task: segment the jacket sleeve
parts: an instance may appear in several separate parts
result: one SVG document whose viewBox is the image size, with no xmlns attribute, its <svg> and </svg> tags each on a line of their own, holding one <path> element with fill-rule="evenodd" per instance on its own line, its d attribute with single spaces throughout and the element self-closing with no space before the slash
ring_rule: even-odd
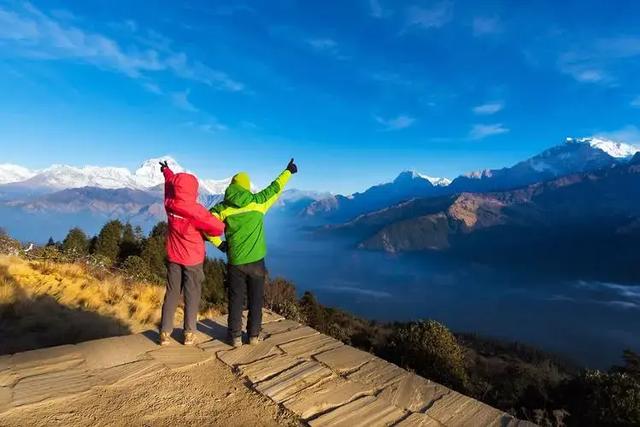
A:
<svg viewBox="0 0 640 427">
<path fill-rule="evenodd" d="M 277 200 L 284 189 L 292 174 L 289 170 L 285 170 L 266 188 L 258 193 L 254 194 L 254 202 L 260 204 L 262 208 L 262 211 L 266 213 Z"/>
<path fill-rule="evenodd" d="M 222 240 L 220 236 L 213 236 L 205 233 L 205 236 L 208 241 L 214 245 L 214 246 L 219 247 L 223 240 Z M 215 207 L 210 210 L 210 214 L 215 218 L 222 222 L 223 221 L 220 215 L 215 211 Z"/>
<path fill-rule="evenodd" d="M 211 215 L 209 211 L 201 205 L 198 204 L 190 219 L 192 225 L 206 236 L 220 236 L 224 232 L 225 226 L 223 222 L 216 217 Z"/>
<path fill-rule="evenodd" d="M 167 201 L 173 198 L 173 193 L 172 180 L 175 175 L 169 167 L 165 167 L 162 172 L 165 180 L 164 193 L 165 203 L 165 207 L 167 207 Z"/>
</svg>

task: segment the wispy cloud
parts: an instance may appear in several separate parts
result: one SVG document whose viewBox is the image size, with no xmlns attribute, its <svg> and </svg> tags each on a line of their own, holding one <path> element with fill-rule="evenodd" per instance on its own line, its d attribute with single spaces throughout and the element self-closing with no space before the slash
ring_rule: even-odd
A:
<svg viewBox="0 0 640 427">
<path fill-rule="evenodd" d="M 488 35 L 497 34 L 502 32 L 502 25 L 500 19 L 497 17 L 476 16 L 473 20 L 472 28 L 474 36 L 481 36 Z"/>
<path fill-rule="evenodd" d="M 347 56 L 343 55 L 340 50 L 339 45 L 334 39 L 330 38 L 311 38 L 306 40 L 307 45 L 311 47 L 314 50 L 321 53 L 329 55 L 342 60 L 347 59 Z"/>
<path fill-rule="evenodd" d="M 640 108 L 640 95 L 638 95 L 631 101 L 630 105 L 635 108 Z"/>
<path fill-rule="evenodd" d="M 626 61 L 635 60 L 640 56 L 640 37 L 616 37 L 597 40 L 589 46 L 566 51 L 559 55 L 558 64 L 560 71 L 573 77 L 576 81 L 584 83 L 597 83 L 609 85 L 616 85 L 616 69 Z"/>
<path fill-rule="evenodd" d="M 102 34 L 85 30 L 76 25 L 50 16 L 28 3 L 12 11 L 0 7 L 0 42 L 3 42 L 3 51 L 7 54 L 41 60 L 67 60 L 80 61 L 104 69 L 121 73 L 131 78 L 149 81 L 153 73 L 168 72 L 178 77 L 199 82 L 220 89 L 230 91 L 242 91 L 245 86 L 221 71 L 213 69 L 198 61 L 190 60 L 185 53 L 176 51 L 161 51 L 150 48 L 142 43 L 132 42 L 125 48 L 121 42 Z"/>
<path fill-rule="evenodd" d="M 438 28 L 442 27 L 451 21 L 453 17 L 453 3 L 450 1 L 443 1 L 434 4 L 430 7 L 413 6 L 407 9 L 406 14 L 406 23 L 407 27 L 418 27 L 427 29 Z"/>
<path fill-rule="evenodd" d="M 469 134 L 469 138 L 473 140 L 478 140 L 483 139 L 490 136 L 507 133 L 511 130 L 499 123 L 498 122 L 497 124 L 475 124 L 472 128 Z"/>
<path fill-rule="evenodd" d="M 379 116 L 374 116 L 374 118 L 377 122 L 383 126 L 385 131 L 391 131 L 404 129 L 409 127 L 413 125 L 417 121 L 413 117 L 406 115 L 400 115 L 395 117 L 386 119 Z"/>
<path fill-rule="evenodd" d="M 502 110 L 504 106 L 503 102 L 499 101 L 491 102 L 479 105 L 473 108 L 473 112 L 478 115 L 491 115 L 496 113 Z"/>
<path fill-rule="evenodd" d="M 199 110 L 190 102 L 188 98 L 190 92 L 188 89 L 187 91 L 177 92 L 171 93 L 171 98 L 172 102 L 176 107 L 186 111 L 193 112 L 198 112 Z"/>
</svg>

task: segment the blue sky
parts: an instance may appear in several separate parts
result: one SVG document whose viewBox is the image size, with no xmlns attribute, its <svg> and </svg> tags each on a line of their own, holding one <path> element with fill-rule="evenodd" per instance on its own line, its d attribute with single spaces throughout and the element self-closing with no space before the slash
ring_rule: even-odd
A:
<svg viewBox="0 0 640 427">
<path fill-rule="evenodd" d="M 46 1 L 29 3 L 0 0 L 0 145 L 3 161 L 38 168 L 54 163 L 128 166 L 132 168 L 146 158 L 168 154 L 206 178 L 223 178 L 239 170 L 248 170 L 259 185 L 267 182 L 295 155 L 301 169 L 295 187 L 349 193 L 392 178 L 401 170 L 414 169 L 430 175 L 452 177 L 474 169 L 506 166 L 563 140 L 564 136 L 606 135 L 626 142 L 640 143 L 640 53 L 640 2 L 574 1 L 407 1 L 375 0 L 329 1 L 176 2 L 172 1 Z"/>
</svg>

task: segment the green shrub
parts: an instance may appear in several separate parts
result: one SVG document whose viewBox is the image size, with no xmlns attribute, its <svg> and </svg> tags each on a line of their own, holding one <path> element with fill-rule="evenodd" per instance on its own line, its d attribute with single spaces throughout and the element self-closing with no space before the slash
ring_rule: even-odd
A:
<svg viewBox="0 0 640 427">
<path fill-rule="evenodd" d="M 562 394 L 567 400 L 566 407 L 570 415 L 568 421 L 569 426 L 597 426 L 601 427 L 626 426 L 640 426 L 640 383 L 630 375 L 617 372 L 609 373 L 587 370 L 569 382 Z"/>
<path fill-rule="evenodd" d="M 428 320 L 409 323 L 397 326 L 390 337 L 387 349 L 388 355 L 402 366 L 413 370 L 424 377 L 435 380 L 459 390 L 464 390 L 468 382 L 463 349 L 457 342 L 455 337 L 446 327 L 434 320 Z"/>
<path fill-rule="evenodd" d="M 136 281 L 153 282 L 157 282 L 157 278 L 153 275 L 149 269 L 148 265 L 140 256 L 132 255 L 127 257 L 122 266 L 126 276 L 130 279 Z"/>
</svg>

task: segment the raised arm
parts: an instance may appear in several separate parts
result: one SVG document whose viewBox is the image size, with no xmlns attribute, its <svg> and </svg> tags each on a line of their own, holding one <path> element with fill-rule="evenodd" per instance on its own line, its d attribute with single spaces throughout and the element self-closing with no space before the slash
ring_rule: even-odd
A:
<svg viewBox="0 0 640 427">
<path fill-rule="evenodd" d="M 294 162 L 294 159 L 291 159 L 285 170 L 267 187 L 265 189 L 254 195 L 254 202 L 260 204 L 264 212 L 268 211 L 275 202 L 276 202 L 292 175 L 298 172 L 297 166 Z"/>
</svg>

